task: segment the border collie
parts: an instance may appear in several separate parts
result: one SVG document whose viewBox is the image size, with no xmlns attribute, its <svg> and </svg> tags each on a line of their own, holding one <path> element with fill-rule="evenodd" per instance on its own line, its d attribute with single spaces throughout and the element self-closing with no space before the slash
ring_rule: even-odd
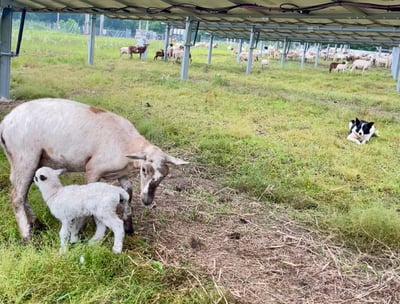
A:
<svg viewBox="0 0 400 304">
<path fill-rule="evenodd" d="M 347 139 L 354 142 L 358 144 L 364 144 L 368 142 L 372 136 L 378 136 L 377 130 L 375 129 L 374 122 L 370 122 L 359 119 L 356 116 L 356 119 L 349 122 L 349 134 L 347 137 Z"/>
</svg>

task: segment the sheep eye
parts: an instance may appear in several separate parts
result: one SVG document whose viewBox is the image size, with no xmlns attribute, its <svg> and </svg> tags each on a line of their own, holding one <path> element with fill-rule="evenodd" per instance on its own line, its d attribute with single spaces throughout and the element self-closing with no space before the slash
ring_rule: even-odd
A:
<svg viewBox="0 0 400 304">
<path fill-rule="evenodd" d="M 142 168 L 142 172 L 145 173 L 146 173 L 146 169 L 144 168 Z"/>
<path fill-rule="evenodd" d="M 39 175 L 41 176 L 39 177 L 41 181 L 43 181 L 47 180 L 47 177 L 43 175 Z"/>
</svg>

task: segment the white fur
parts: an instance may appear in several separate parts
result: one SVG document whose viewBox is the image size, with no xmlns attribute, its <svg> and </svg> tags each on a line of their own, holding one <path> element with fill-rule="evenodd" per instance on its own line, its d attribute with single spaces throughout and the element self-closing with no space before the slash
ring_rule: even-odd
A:
<svg viewBox="0 0 400 304">
<path fill-rule="evenodd" d="M 348 63 L 349 62 L 344 62 L 346 63 L 339 64 L 337 65 L 335 70 L 338 72 L 341 72 L 339 71 L 343 72 L 347 69 Z"/>
<path fill-rule="evenodd" d="M 141 174 L 141 184 L 143 185 L 151 181 L 155 173 L 163 169 L 162 178 L 169 172 L 164 168 L 169 164 L 181 165 L 188 163 L 164 153 L 161 149 L 147 141 L 128 120 L 113 113 L 70 100 L 54 98 L 44 98 L 23 103 L 12 110 L 0 124 L 0 141 L 11 167 L 10 178 L 13 187 L 11 196 L 14 213 L 22 236 L 25 242 L 30 242 L 33 223 L 37 222 L 36 217 L 28 202 L 27 195 L 36 169 L 42 166 L 46 166 L 54 168 L 65 168 L 69 171 L 86 173 L 86 179 L 88 183 L 98 181 L 102 178 L 109 179 L 118 179 L 123 188 L 131 195 L 132 191 L 132 186 L 128 176 L 132 171 L 140 166 L 141 170 L 146 169 L 147 174 Z M 151 204 L 155 193 L 146 193 L 141 187 L 141 201 L 147 205 Z M 127 156 L 137 160 L 140 153 L 141 162 L 131 161 Z M 128 229 L 130 222 L 126 222 Z"/>
<path fill-rule="evenodd" d="M 129 47 L 121 47 L 120 50 L 120 57 L 124 54 L 130 54 Z"/>
<path fill-rule="evenodd" d="M 85 185 L 71 185 L 63 187 L 58 177 L 63 171 L 62 169 L 56 170 L 46 167 L 42 167 L 37 170 L 34 177 L 34 182 L 38 186 L 41 193 L 52 214 L 61 222 L 60 239 L 61 244 L 60 253 L 65 252 L 68 238 L 72 244 L 78 240 L 78 233 L 82 222 L 89 216 L 93 216 L 95 220 L 97 228 L 95 234 L 89 242 L 92 243 L 100 241 L 104 236 L 106 227 L 110 228 L 114 234 L 114 238 L 113 253 L 119 253 L 122 251 L 124 235 L 123 221 L 117 216 L 117 205 L 123 204 L 124 215 L 125 219 L 130 213 L 129 202 L 129 196 L 127 192 L 121 188 L 105 183 L 98 182 Z"/>
<path fill-rule="evenodd" d="M 359 69 L 362 70 L 362 74 L 363 73 L 370 68 L 372 61 L 370 60 L 358 59 L 354 61 L 351 67 L 351 70 L 349 71 L 353 72 L 355 69 Z"/>
<path fill-rule="evenodd" d="M 269 60 L 267 59 L 262 59 L 261 62 L 261 66 L 262 70 L 263 68 L 268 66 L 269 64 Z"/>
<path fill-rule="evenodd" d="M 379 136 L 377 130 L 376 131 L 374 124 L 370 129 L 370 133 L 368 134 L 363 134 L 361 135 L 351 129 L 352 125 L 352 124 L 351 120 L 349 123 L 349 127 L 350 133 L 347 137 L 347 139 L 355 143 L 360 144 L 365 144 L 370 140 L 372 136 Z"/>
</svg>

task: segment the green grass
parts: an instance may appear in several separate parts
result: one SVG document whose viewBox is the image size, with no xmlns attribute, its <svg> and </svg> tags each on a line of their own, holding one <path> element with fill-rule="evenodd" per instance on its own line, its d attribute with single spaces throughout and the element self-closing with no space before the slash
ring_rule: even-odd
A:
<svg viewBox="0 0 400 304">
<path fill-rule="evenodd" d="M 193 48 L 188 81 L 180 81 L 181 65 L 152 60 L 154 52 L 162 47 L 162 41 L 151 41 L 147 60 L 119 56 L 119 47 L 135 43 L 125 39 L 96 37 L 95 65 L 87 65 L 86 36 L 27 30 L 25 34 L 20 57 L 12 59 L 11 88 L 12 98 L 23 100 L 41 97 L 64 97 L 105 108 L 126 117 L 134 123 L 142 134 L 165 150 L 190 155 L 192 166 L 200 165 L 225 185 L 253 196 L 265 204 L 282 204 L 295 219 L 314 227 L 359 250 L 378 253 L 388 249 L 400 250 L 400 182 L 398 167 L 400 138 L 399 95 L 395 90 L 395 82 L 387 70 L 374 68 L 363 75 L 359 73 L 328 73 L 328 63 L 321 60 L 319 68 L 310 63 L 301 68 L 298 62 L 289 62 L 282 68 L 279 61 L 272 61 L 265 71 L 256 63 L 250 76 L 244 73 L 245 69 L 223 45 L 214 50 L 211 65 L 207 65 L 207 49 Z M 0 301 L 38 303 L 43 296 L 43 302 L 96 303 L 150 303 L 156 299 L 158 303 L 209 303 L 218 298 L 213 287 L 204 283 L 210 291 L 205 295 L 201 288 L 191 290 L 189 275 L 184 269 L 164 268 L 161 272 L 153 267 L 151 254 L 141 257 L 134 252 L 117 256 L 109 254 L 108 248 L 74 248 L 64 257 L 57 256 L 57 223 L 46 210 L 37 192 L 31 191 L 31 200 L 53 232 L 41 234 L 36 245 L 20 247 L 18 233 L 9 203 L 8 190 L 8 164 L 2 154 L 0 160 L 1 209 L 0 236 Z M 362 146 L 346 141 L 348 121 L 356 116 L 375 122 L 381 136 Z M 79 264 L 79 254 L 84 249 L 86 264 Z M 134 244 L 141 250 L 151 250 L 147 244 Z M 180 283 L 171 287 L 168 282 L 172 276 Z M 98 274 L 99 265 L 107 262 L 108 267 Z"/>
</svg>

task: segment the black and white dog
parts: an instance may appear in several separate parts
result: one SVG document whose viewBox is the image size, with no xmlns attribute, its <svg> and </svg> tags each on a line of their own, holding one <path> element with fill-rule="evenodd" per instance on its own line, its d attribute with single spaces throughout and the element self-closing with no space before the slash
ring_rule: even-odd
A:
<svg viewBox="0 0 400 304">
<path fill-rule="evenodd" d="M 368 142 L 372 136 L 378 136 L 377 130 L 375 129 L 374 122 L 370 122 L 366 121 L 356 118 L 355 120 L 351 120 L 349 123 L 349 134 L 347 137 L 347 139 L 354 142 L 358 144 L 364 144 Z"/>
</svg>

